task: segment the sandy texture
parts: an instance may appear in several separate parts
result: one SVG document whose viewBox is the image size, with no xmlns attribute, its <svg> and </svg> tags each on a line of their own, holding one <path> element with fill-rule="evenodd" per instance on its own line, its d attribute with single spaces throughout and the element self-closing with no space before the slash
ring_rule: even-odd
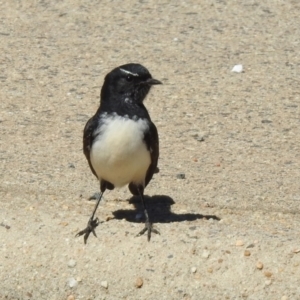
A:
<svg viewBox="0 0 300 300">
<path fill-rule="evenodd" d="M 233 1 L 92 1 L 16 1 L 0 2 L 0 135 L 1 180 L 0 185 L 0 299 L 48 299 L 154 299 L 300 299 L 300 189 L 300 124 L 299 90 L 300 4 L 299 0 Z M 82 130 L 89 117 L 93 115 L 98 106 L 100 89 L 104 77 L 113 67 L 130 62 L 139 62 L 146 66 L 155 78 L 163 81 L 164 85 L 154 87 L 145 103 L 159 131 L 161 149 L 159 171 L 146 189 L 151 217 L 161 232 L 148 243 L 146 237 L 134 237 L 144 227 L 140 218 L 141 206 L 137 198 L 132 199 L 127 188 L 106 193 L 97 214 L 103 223 L 97 228 L 98 239 L 91 236 L 86 247 L 81 239 L 73 236 L 85 227 L 94 205 L 88 198 L 99 190 L 97 181 L 92 174 L 82 152 Z M 230 72 L 236 63 L 244 66 L 244 73 Z"/>
</svg>

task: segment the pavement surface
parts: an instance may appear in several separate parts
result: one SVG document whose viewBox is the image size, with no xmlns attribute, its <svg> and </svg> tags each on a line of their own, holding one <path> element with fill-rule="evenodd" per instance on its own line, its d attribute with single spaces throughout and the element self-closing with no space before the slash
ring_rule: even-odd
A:
<svg viewBox="0 0 300 300">
<path fill-rule="evenodd" d="M 300 189 L 300 98 L 299 86 L 300 62 L 300 4 L 299 0 L 191 1 L 102 1 L 98 0 L 34 1 L 14 1 L 0 1 L 0 207 L 0 299 L 18 300 L 137 299 L 300 299 Z M 148 242 L 146 236 L 135 237 L 144 226 L 140 200 L 132 197 L 127 188 L 105 193 L 97 214 L 102 223 L 97 227 L 97 238 L 91 236 L 86 246 L 75 234 L 85 227 L 94 205 L 88 198 L 99 190 L 99 184 L 91 172 L 82 151 L 82 133 L 84 125 L 97 109 L 104 76 L 114 67 L 131 62 L 141 63 L 164 85 L 153 87 L 145 103 L 159 131 L 160 141 L 159 174 L 155 175 L 146 190 L 150 216 L 160 232 Z M 243 72 L 237 73 L 230 71 L 237 64 L 243 64 Z"/>
</svg>

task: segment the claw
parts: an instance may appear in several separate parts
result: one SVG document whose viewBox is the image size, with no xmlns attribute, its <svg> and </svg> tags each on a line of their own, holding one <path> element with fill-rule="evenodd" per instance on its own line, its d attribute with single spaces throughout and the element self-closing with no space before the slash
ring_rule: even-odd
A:
<svg viewBox="0 0 300 300">
<path fill-rule="evenodd" d="M 141 236 L 142 235 L 147 231 L 147 240 L 150 241 L 151 237 L 151 232 L 155 233 L 156 234 L 160 234 L 160 232 L 156 229 L 155 229 L 151 223 L 146 221 L 145 226 L 137 235 L 137 236 Z"/>
<path fill-rule="evenodd" d="M 95 229 L 99 224 L 99 219 L 97 218 L 93 220 L 91 217 L 88 222 L 87 227 L 83 230 L 77 233 L 75 237 L 80 237 L 78 236 L 84 235 L 84 242 L 86 245 L 87 241 L 87 240 L 91 232 L 92 232 L 95 237 L 97 237 L 95 230 Z"/>
</svg>

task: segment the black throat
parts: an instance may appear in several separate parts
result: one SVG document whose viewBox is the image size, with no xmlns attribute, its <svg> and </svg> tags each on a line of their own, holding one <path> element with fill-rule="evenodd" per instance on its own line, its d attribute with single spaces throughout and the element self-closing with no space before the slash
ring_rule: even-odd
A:
<svg viewBox="0 0 300 300">
<path fill-rule="evenodd" d="M 101 97 L 100 106 L 96 114 L 108 113 L 106 114 L 112 114 L 114 113 L 120 116 L 125 116 L 131 119 L 137 119 L 146 118 L 150 120 L 149 114 L 146 108 L 143 103 L 143 101 L 147 94 L 150 88 L 143 89 L 135 93 L 135 91 L 130 93 L 118 94 L 114 93 L 108 89 L 104 85 L 101 91 Z"/>
</svg>

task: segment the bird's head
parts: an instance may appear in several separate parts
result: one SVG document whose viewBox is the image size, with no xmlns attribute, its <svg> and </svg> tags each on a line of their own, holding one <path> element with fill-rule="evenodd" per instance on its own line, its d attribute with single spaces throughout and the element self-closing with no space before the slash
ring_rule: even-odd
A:
<svg viewBox="0 0 300 300">
<path fill-rule="evenodd" d="M 144 100 L 150 89 L 152 85 L 161 84 L 161 82 L 153 78 L 149 72 L 146 68 L 139 64 L 130 63 L 130 64 L 123 65 L 116 68 L 106 75 L 104 83 L 101 92 L 101 101 L 106 101 L 106 99 L 114 99 L 114 101 L 123 101 L 128 103 L 132 102 L 136 103 L 140 103 Z"/>
</svg>

